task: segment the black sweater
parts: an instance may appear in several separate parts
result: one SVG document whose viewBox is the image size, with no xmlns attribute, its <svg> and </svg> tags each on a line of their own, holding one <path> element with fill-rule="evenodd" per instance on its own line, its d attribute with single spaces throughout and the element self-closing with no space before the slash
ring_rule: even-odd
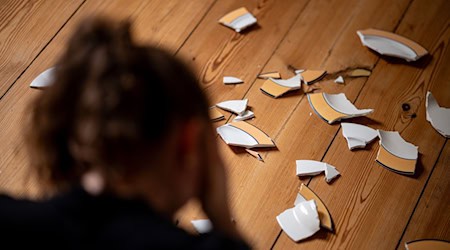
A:
<svg viewBox="0 0 450 250">
<path fill-rule="evenodd" d="M 113 196 L 103 195 L 95 197 L 91 196 L 81 189 L 74 189 L 73 191 L 46 201 L 37 202 L 26 200 L 16 200 L 8 196 L 0 195 L 0 241 L 2 246 L 9 246 L 13 249 L 28 247 L 35 249 L 172 249 L 176 248 L 191 249 L 247 249 L 248 247 L 244 242 L 236 241 L 226 237 L 217 232 L 213 232 L 199 236 L 191 235 L 176 226 L 168 220 L 160 216 L 143 202 L 119 199 Z"/>
</svg>

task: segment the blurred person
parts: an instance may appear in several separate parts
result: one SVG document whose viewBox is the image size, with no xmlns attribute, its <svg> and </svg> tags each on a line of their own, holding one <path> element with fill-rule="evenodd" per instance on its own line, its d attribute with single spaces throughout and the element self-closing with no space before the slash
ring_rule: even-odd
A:
<svg viewBox="0 0 450 250">
<path fill-rule="evenodd" d="M 0 194 L 0 237 L 4 246 L 9 239 L 15 249 L 24 246 L 65 249 L 147 249 L 175 248 L 194 249 L 248 249 L 232 222 L 227 193 L 225 170 L 217 149 L 215 135 L 208 117 L 208 102 L 191 70 L 179 60 L 163 50 L 148 46 L 139 45 L 132 39 L 129 22 L 120 22 L 98 17 L 83 21 L 74 33 L 57 65 L 54 82 L 38 96 L 31 106 L 31 114 L 26 136 L 32 166 L 43 185 L 54 192 L 51 196 L 41 201 L 18 199 Z M 198 199 L 214 227 L 213 232 L 203 235 L 192 235 L 174 225 L 174 214 L 191 199 Z"/>
</svg>

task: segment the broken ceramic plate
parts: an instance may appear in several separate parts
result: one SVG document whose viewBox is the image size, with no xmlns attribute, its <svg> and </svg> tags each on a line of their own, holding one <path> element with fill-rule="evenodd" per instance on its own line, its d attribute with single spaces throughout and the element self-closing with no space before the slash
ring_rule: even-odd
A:
<svg viewBox="0 0 450 250">
<path fill-rule="evenodd" d="M 211 221 L 207 219 L 202 219 L 198 220 L 192 220 L 191 222 L 195 229 L 199 234 L 204 234 L 212 231 L 213 227 Z"/>
<path fill-rule="evenodd" d="M 217 109 L 218 108 L 214 106 L 209 108 L 209 114 L 211 121 L 216 122 L 214 121 L 219 121 L 225 119 L 224 115 Z"/>
<path fill-rule="evenodd" d="M 326 72 L 327 71 L 321 70 L 304 70 L 301 72 L 298 73 L 301 74 L 302 78 L 303 81 L 308 85 L 310 85 L 317 81 L 321 79 L 325 76 Z"/>
<path fill-rule="evenodd" d="M 311 236 L 317 232 L 320 228 L 320 222 L 316 204 L 314 200 L 307 201 L 301 202 L 294 206 L 294 208 L 287 209 L 276 217 L 278 223 L 282 229 L 290 238 L 296 242 L 302 240 Z"/>
<path fill-rule="evenodd" d="M 254 113 L 252 111 L 248 110 L 247 110 L 242 114 L 237 116 L 232 120 L 235 121 L 242 121 L 250 119 L 255 117 Z"/>
<path fill-rule="evenodd" d="M 238 78 L 230 76 L 224 76 L 223 79 L 223 83 L 226 85 L 232 84 L 236 84 L 243 83 L 244 81 Z"/>
<path fill-rule="evenodd" d="M 321 199 L 310 189 L 305 185 L 302 183 L 301 185 L 295 201 L 293 205 L 296 205 L 301 202 L 312 200 L 316 202 L 318 212 L 321 226 L 332 232 L 334 231 L 334 226 L 332 218 L 327 208 Z"/>
<path fill-rule="evenodd" d="M 298 74 L 288 79 L 282 80 L 284 79 L 276 79 L 270 78 L 264 82 L 260 89 L 265 93 L 275 98 L 276 98 L 290 91 L 296 90 L 300 89 L 301 85 L 301 79 L 302 81 L 301 75 Z"/>
<path fill-rule="evenodd" d="M 437 131 L 442 135 L 447 138 L 450 138 L 450 108 L 446 108 L 440 107 L 437 101 L 434 97 L 431 92 L 428 91 L 426 97 L 426 118 Z"/>
<path fill-rule="evenodd" d="M 54 79 L 55 71 L 55 67 L 51 67 L 40 74 L 31 82 L 30 86 L 31 88 L 35 88 L 42 89 L 48 87 L 53 83 Z"/>
<path fill-rule="evenodd" d="M 376 130 L 366 126 L 352 123 L 343 123 L 345 122 L 341 123 L 343 136 L 346 138 L 348 145 L 349 149 L 352 150 L 356 148 L 363 148 L 369 143 L 375 139 L 378 135 L 378 133 Z"/>
<path fill-rule="evenodd" d="M 238 115 L 242 115 L 246 111 L 248 102 L 248 99 L 243 99 L 245 100 L 232 100 L 226 101 L 216 104 L 216 106 L 222 109 L 227 111 L 232 112 Z"/>
<path fill-rule="evenodd" d="M 341 174 L 336 170 L 336 168 L 326 163 L 321 162 L 312 160 L 297 160 L 296 163 L 296 172 L 297 176 L 314 176 L 319 174 L 323 172 L 325 172 L 325 179 L 327 183 L 331 182 L 331 180 Z"/>
<path fill-rule="evenodd" d="M 380 139 L 380 145 L 376 161 L 383 166 L 395 172 L 402 174 L 413 175 L 415 172 L 416 163 L 418 156 L 418 147 L 412 144 L 405 141 L 400 135 L 397 131 L 388 131 L 378 130 L 378 135 Z"/>
<path fill-rule="evenodd" d="M 217 132 L 221 137 L 228 145 L 237 146 L 248 148 L 263 147 L 275 147 L 275 144 L 272 139 L 259 129 L 256 127 L 244 121 L 236 121 L 224 125 L 217 128 Z"/>
<path fill-rule="evenodd" d="M 280 73 L 278 72 L 265 72 L 267 73 L 262 73 L 257 76 L 258 78 L 263 79 L 267 79 L 271 78 L 276 79 L 280 79 L 281 77 Z"/>
<path fill-rule="evenodd" d="M 363 45 L 381 54 L 400 58 L 404 59 L 409 62 L 410 61 L 415 61 L 428 54 L 427 50 L 420 45 L 413 41 L 402 36 L 389 32 L 380 30 L 372 29 L 368 29 L 364 30 L 356 31 Z"/>
<path fill-rule="evenodd" d="M 405 243 L 405 249 L 408 250 L 450 250 L 450 242 L 445 240 L 433 239 L 423 239 L 419 240 L 416 240 L 408 242 Z"/>
<path fill-rule="evenodd" d="M 263 159 L 261 155 L 257 152 L 249 149 L 247 148 L 245 149 L 247 153 L 248 153 L 260 161 L 263 161 Z"/>
<path fill-rule="evenodd" d="M 227 14 L 220 19 L 219 22 L 220 23 L 228 27 L 233 29 L 237 32 L 239 32 L 248 27 L 254 24 L 256 24 L 257 20 L 245 7 L 242 7 Z"/>
<path fill-rule="evenodd" d="M 367 77 L 371 75 L 371 71 L 366 69 L 356 69 L 350 72 L 350 77 Z"/>
<path fill-rule="evenodd" d="M 344 119 L 367 115 L 373 112 L 373 109 L 357 109 L 346 97 L 344 93 L 336 94 L 315 93 L 307 95 L 310 105 L 315 112 L 319 116 L 330 124 L 339 120 Z"/>
<path fill-rule="evenodd" d="M 343 84 L 344 82 L 344 78 L 342 76 L 338 76 L 334 81 L 336 83 L 338 83 Z"/>
</svg>

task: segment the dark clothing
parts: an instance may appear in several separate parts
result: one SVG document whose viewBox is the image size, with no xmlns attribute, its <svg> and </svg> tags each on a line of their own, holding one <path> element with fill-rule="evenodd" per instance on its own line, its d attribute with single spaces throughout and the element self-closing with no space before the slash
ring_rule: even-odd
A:
<svg viewBox="0 0 450 250">
<path fill-rule="evenodd" d="M 199 236 L 191 235 L 156 213 L 144 202 L 119 199 L 112 196 L 104 195 L 93 197 L 81 189 L 76 189 L 68 193 L 42 202 L 36 202 L 25 200 L 16 200 L 6 196 L 0 195 L 0 241 L 3 246 L 10 246 L 12 250 L 24 247 L 33 247 L 33 249 L 171 249 L 175 248 L 192 249 L 247 249 L 248 247 L 245 243 L 225 237 L 217 232 L 213 232 Z"/>
</svg>

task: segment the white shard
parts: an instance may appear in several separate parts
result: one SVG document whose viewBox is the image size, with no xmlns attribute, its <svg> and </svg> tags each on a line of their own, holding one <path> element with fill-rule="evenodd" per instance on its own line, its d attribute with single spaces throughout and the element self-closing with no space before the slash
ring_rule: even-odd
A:
<svg viewBox="0 0 450 250">
<path fill-rule="evenodd" d="M 437 131 L 442 135 L 447 138 L 450 138 L 450 108 L 446 108 L 440 107 L 437 101 L 434 97 L 431 92 L 428 91 L 426 97 L 426 118 Z"/>
<path fill-rule="evenodd" d="M 282 229 L 290 238 L 296 242 L 302 240 L 311 236 L 317 232 L 320 228 L 320 224 L 319 215 L 317 210 L 317 206 L 314 200 L 307 201 L 301 202 L 294 206 L 294 208 L 287 209 L 276 217 L 278 223 Z"/>
<path fill-rule="evenodd" d="M 341 174 L 336 170 L 336 168 L 326 163 L 312 160 L 297 160 L 296 163 L 296 172 L 297 176 L 313 176 L 321 174 L 323 172 L 325 172 L 325 179 L 327 183 L 331 182 L 331 180 L 335 178 Z"/>
<path fill-rule="evenodd" d="M 348 144 L 349 149 L 352 150 L 356 148 L 363 148 L 369 143 L 375 139 L 378 135 L 378 133 L 376 130 L 366 126 L 352 123 L 343 123 L 345 122 L 341 123 L 343 135 L 346 139 Z"/>
<path fill-rule="evenodd" d="M 244 81 L 238 78 L 230 76 L 224 76 L 223 79 L 223 83 L 227 85 L 230 84 L 236 84 L 243 83 Z"/>
<path fill-rule="evenodd" d="M 209 232 L 212 231 L 213 227 L 211 221 L 207 219 L 201 219 L 199 220 L 192 220 L 191 222 L 195 229 L 199 234 L 204 234 Z"/>
<path fill-rule="evenodd" d="M 296 74 L 300 74 L 304 72 L 306 70 L 304 69 L 299 69 L 294 71 L 295 73 Z"/>
<path fill-rule="evenodd" d="M 279 85 L 290 88 L 293 90 L 298 89 L 301 87 L 301 83 L 302 77 L 300 74 L 296 74 L 296 75 L 288 79 L 282 80 L 284 79 L 276 79 L 270 78 L 271 80 Z"/>
<path fill-rule="evenodd" d="M 415 160 L 418 158 L 418 147 L 404 140 L 397 131 L 388 131 L 378 130 L 380 140 L 380 144 L 388 151 L 399 158 Z"/>
<path fill-rule="evenodd" d="M 338 76 L 334 81 L 334 82 L 343 84 L 344 82 L 344 78 L 342 76 Z"/>
<path fill-rule="evenodd" d="M 250 119 L 255 117 L 254 113 L 252 111 L 248 110 L 247 110 L 241 115 L 239 115 L 234 118 L 233 121 L 242 121 Z"/>
<path fill-rule="evenodd" d="M 243 7 L 229 13 L 220 19 L 219 22 L 220 23 L 228 27 L 233 29 L 237 32 L 239 32 L 252 25 L 256 24 L 257 20 L 245 7 Z"/>
<path fill-rule="evenodd" d="M 246 110 L 247 109 L 248 99 L 243 99 L 245 100 L 232 100 L 226 101 L 216 104 L 216 107 L 218 107 L 222 109 L 227 111 L 232 112 L 238 115 L 242 115 Z"/>
<path fill-rule="evenodd" d="M 237 121 L 235 122 L 229 123 L 219 127 L 216 130 L 220 137 L 224 140 L 226 144 L 234 146 L 238 146 L 247 148 L 266 147 L 276 147 L 272 139 L 269 137 L 262 131 L 256 127 L 244 121 Z"/>
<path fill-rule="evenodd" d="M 55 71 L 55 67 L 51 67 L 40 74 L 31 82 L 30 87 L 33 88 L 44 88 L 48 87 L 53 84 Z"/>
<path fill-rule="evenodd" d="M 337 171 L 336 168 L 328 164 L 324 164 L 326 165 L 325 172 L 325 179 L 327 183 L 329 183 L 335 178 L 340 175 L 340 172 Z"/>
<path fill-rule="evenodd" d="M 324 97 L 325 99 L 332 108 L 339 112 L 349 115 L 350 117 L 363 116 L 371 113 L 375 110 L 371 109 L 357 109 L 346 97 L 344 93 L 336 94 L 325 94 L 324 92 Z"/>
</svg>

